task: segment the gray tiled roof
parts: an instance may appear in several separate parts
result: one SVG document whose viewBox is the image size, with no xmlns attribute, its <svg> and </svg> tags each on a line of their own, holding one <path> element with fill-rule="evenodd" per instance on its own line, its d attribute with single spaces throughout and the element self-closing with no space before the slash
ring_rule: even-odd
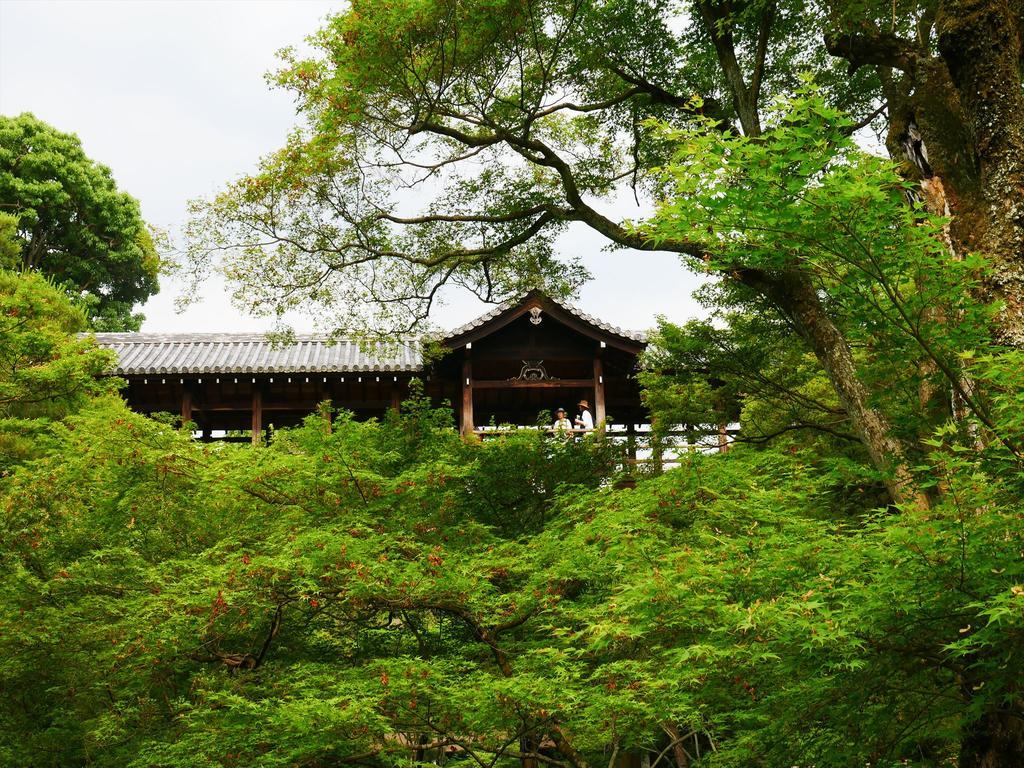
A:
<svg viewBox="0 0 1024 768">
<path fill-rule="evenodd" d="M 377 343 L 365 345 L 343 339 L 332 342 L 324 335 L 296 335 L 293 343 L 275 344 L 263 334 L 199 333 L 96 333 L 99 345 L 116 351 L 119 362 L 112 373 L 119 375 L 254 373 L 412 372 L 424 370 L 419 342 L 409 340 L 386 345 Z M 482 325 L 524 302 L 537 292 L 533 291 L 501 304 L 485 314 L 447 334 L 445 338 L 453 339 Z M 626 331 L 597 319 L 568 304 L 553 302 L 576 317 L 606 332 L 633 341 L 644 342 L 644 335 Z"/>
<path fill-rule="evenodd" d="M 419 346 L 414 343 L 383 345 L 377 344 L 364 348 L 355 342 L 344 340 L 330 343 L 325 336 L 297 335 L 294 343 L 275 345 L 262 334 L 222 334 L 96 333 L 98 344 L 116 351 L 119 361 L 113 372 L 120 375 L 243 373 L 387 372 L 418 371 L 423 367 Z"/>
<path fill-rule="evenodd" d="M 591 315 L 584 312 L 573 305 L 565 303 L 560 303 L 560 306 L 578 318 L 599 328 L 611 334 L 642 343 L 646 343 L 647 337 L 645 333 L 624 329 L 601 320 Z"/>
<path fill-rule="evenodd" d="M 610 334 L 641 343 L 646 342 L 646 335 L 642 333 L 626 330 L 610 324 L 584 312 L 573 305 L 563 302 L 554 300 L 548 299 L 566 311 L 583 321 Z M 469 322 L 447 333 L 445 338 L 455 338 L 476 328 L 494 319 L 523 302 L 537 292 L 531 291 L 497 305 L 493 309 Z"/>
</svg>

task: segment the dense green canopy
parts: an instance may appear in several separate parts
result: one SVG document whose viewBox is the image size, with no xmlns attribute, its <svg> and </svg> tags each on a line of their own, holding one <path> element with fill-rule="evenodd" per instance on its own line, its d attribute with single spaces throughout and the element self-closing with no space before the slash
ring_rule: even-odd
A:
<svg viewBox="0 0 1024 768">
<path fill-rule="evenodd" d="M 1024 612 L 1021 507 L 1024 473 L 961 450 L 952 431 L 940 435 L 920 470 L 942 480 L 944 494 L 930 510 L 876 511 L 878 489 L 871 469 L 826 438 L 789 439 L 768 450 L 741 446 L 724 455 L 690 454 L 679 468 L 620 489 L 606 483 L 615 455 L 598 436 L 575 443 L 526 434 L 480 445 L 463 443 L 441 414 L 410 401 L 403 416 L 378 424 L 312 416 L 304 428 L 278 433 L 268 449 L 198 443 L 174 427 L 131 414 L 118 402 L 100 400 L 45 431 L 38 458 L 3 479 L 0 587 L 0 762 L 13 766 L 304 766 L 434 764 L 592 766 L 639 754 L 685 766 L 760 766 L 949 765 L 978 717 L 1018 696 Z M 1022 427 L 1019 388 L 1003 429 Z"/>
<path fill-rule="evenodd" d="M 15 117 L 0 116 L 0 213 L 16 219 L 14 242 L 17 254 L 3 253 L 4 265 L 39 271 L 87 302 L 91 323 L 97 330 L 130 330 L 139 328 L 141 316 L 133 313 L 134 307 L 156 293 L 159 262 L 150 230 L 142 219 L 137 200 L 118 189 L 109 169 L 87 158 L 76 135 L 62 133 L 28 113 Z"/>
<path fill-rule="evenodd" d="M 173 419 L 135 416 L 91 378 L 103 360 L 87 340 L 69 336 L 79 317 L 37 276 L 4 275 L 0 357 L 16 364 L 0 375 L 17 439 L 0 476 L 0 763 L 19 766 L 470 766 L 477 768 L 897 767 L 1017 768 L 1024 750 L 1024 354 L 1021 350 L 1024 235 L 1024 14 L 1020 0 L 937 0 L 921 3 L 355 0 L 314 38 L 314 57 L 288 55 L 278 81 L 296 92 L 303 122 L 284 148 L 213 200 L 196 202 L 189 243 L 197 274 L 220 262 L 254 310 L 327 309 L 337 326 L 407 327 L 425 319 L 443 285 L 461 284 L 492 301 L 539 282 L 557 295 L 570 287 L 555 235 L 587 225 L 618 246 L 673 252 L 715 280 L 700 294 L 708 315 L 679 328 L 662 321 L 640 375 L 657 428 L 640 456 L 673 455 L 665 432 L 682 425 L 692 438 L 671 471 L 629 462 L 601 431 L 573 442 L 525 431 L 481 444 L 457 436 L 449 414 L 414 398 L 382 422 L 315 416 L 260 448 L 195 442 Z M 868 123 L 885 132 L 889 159 L 868 154 L 851 138 Z M 709 454 L 699 442 L 730 434 L 731 450 Z M 626 216 L 623 192 L 649 205 Z"/>
<path fill-rule="evenodd" d="M 62 291 L 38 274 L 21 274 L 0 270 L 0 472 L 37 450 L 36 440 L 50 419 L 59 418 L 76 410 L 96 395 L 113 391 L 113 382 L 97 378 L 112 364 L 112 354 L 75 335 L 88 329 L 87 315 L 80 307 L 72 305 Z"/>
</svg>

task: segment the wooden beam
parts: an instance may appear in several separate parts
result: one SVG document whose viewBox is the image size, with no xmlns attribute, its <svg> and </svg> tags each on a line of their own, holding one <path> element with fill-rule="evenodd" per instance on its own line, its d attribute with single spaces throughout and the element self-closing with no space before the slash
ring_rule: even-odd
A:
<svg viewBox="0 0 1024 768">
<path fill-rule="evenodd" d="M 595 426 L 603 423 L 606 418 L 605 395 L 605 387 L 603 379 L 603 361 L 599 356 L 595 356 L 593 363 L 593 370 L 594 374 L 593 381 L 594 390 L 595 420 Z"/>
<path fill-rule="evenodd" d="M 470 434 L 474 431 L 473 414 L 473 394 L 472 365 L 471 358 L 467 355 L 462 366 L 462 403 L 461 434 L 466 435 Z"/>
<path fill-rule="evenodd" d="M 523 388 L 527 389 L 534 388 L 540 389 L 549 388 L 592 388 L 595 384 L 595 379 L 562 379 L 528 380 L 512 379 L 514 380 L 493 380 L 473 381 L 472 386 L 476 389 L 514 389 Z"/>
<path fill-rule="evenodd" d="M 306 400 L 289 402 L 263 403 L 262 408 L 263 413 L 276 412 L 298 412 L 315 413 L 321 401 Z M 342 408 L 376 410 L 387 409 L 394 402 L 390 399 L 372 399 L 363 401 L 353 400 L 338 401 L 337 406 Z M 236 403 L 225 405 L 194 407 L 193 410 L 202 413 L 215 413 L 248 412 L 251 407 L 240 397 Z M 139 404 L 139 408 L 145 408 L 152 411 L 167 410 L 160 402 L 153 404 Z"/>
<path fill-rule="evenodd" d="M 261 445 L 263 437 L 263 423 L 262 390 L 258 385 L 254 385 L 252 392 L 252 404 L 251 408 L 252 414 L 252 433 L 251 438 L 253 446 Z"/>
<path fill-rule="evenodd" d="M 182 385 L 181 406 L 181 415 L 182 425 L 187 423 L 193 421 L 192 410 L 192 391 L 189 384 Z"/>
<path fill-rule="evenodd" d="M 474 349 L 474 357 L 475 361 L 505 361 L 525 358 L 557 361 L 561 363 L 588 363 L 590 359 L 589 346 L 583 348 L 579 339 L 573 338 L 570 342 L 555 345 L 544 340 L 539 342 L 526 340 L 502 340 L 494 341 L 487 339 L 486 345 L 481 344 L 479 349 Z"/>
</svg>

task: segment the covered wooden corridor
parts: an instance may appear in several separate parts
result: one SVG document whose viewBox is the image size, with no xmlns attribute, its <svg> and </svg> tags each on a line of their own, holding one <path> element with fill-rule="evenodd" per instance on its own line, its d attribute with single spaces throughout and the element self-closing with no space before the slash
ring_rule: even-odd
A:
<svg viewBox="0 0 1024 768">
<path fill-rule="evenodd" d="M 446 334 L 440 341 L 441 355 L 425 360 L 421 340 L 409 339 L 366 347 L 352 341 L 329 342 L 325 337 L 299 335 L 291 344 L 276 346 L 261 334 L 190 334 L 96 333 L 98 343 L 115 351 L 119 361 L 112 373 L 128 381 L 124 394 L 129 406 L 140 413 L 177 413 L 206 439 L 224 436 L 262 441 L 266 428 L 294 426 L 326 400 L 363 418 L 380 417 L 408 397 L 413 377 L 423 381 L 425 393 L 435 406 L 451 405 L 462 433 L 487 436 L 503 425 L 536 426 L 540 415 L 564 406 L 572 416 L 580 399 L 589 401 L 595 422 L 619 425 L 623 433 L 634 434 L 649 422 L 636 379 L 638 357 L 645 347 L 644 336 L 621 330 L 534 290 Z"/>
</svg>

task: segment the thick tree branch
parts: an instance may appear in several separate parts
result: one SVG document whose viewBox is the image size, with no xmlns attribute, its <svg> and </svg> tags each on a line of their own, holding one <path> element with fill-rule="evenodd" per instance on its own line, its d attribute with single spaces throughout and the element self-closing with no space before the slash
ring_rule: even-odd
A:
<svg viewBox="0 0 1024 768">
<path fill-rule="evenodd" d="M 760 444 L 769 442 L 775 438 L 790 432 L 804 430 L 818 431 L 848 442 L 860 442 L 858 437 L 837 430 L 825 425 L 806 422 L 798 422 L 776 430 L 768 434 L 749 437 L 739 434 L 733 438 L 735 442 Z"/>
<path fill-rule="evenodd" d="M 653 103 L 672 107 L 690 114 L 705 116 L 721 120 L 724 116 L 724 111 L 720 102 L 715 98 L 708 96 L 700 96 L 700 106 L 697 106 L 697 100 L 692 96 L 683 96 L 672 93 L 660 86 L 647 80 L 639 75 L 629 72 L 621 66 L 611 63 L 608 68 L 625 82 L 635 86 Z"/>
<path fill-rule="evenodd" d="M 914 72 L 920 59 L 927 57 L 927 52 L 916 44 L 891 33 L 879 32 L 875 34 L 846 34 L 834 33 L 825 35 L 825 48 L 831 55 L 845 59 L 849 62 L 849 70 L 851 74 L 866 65 L 875 65 L 888 67 L 910 73 Z"/>
<path fill-rule="evenodd" d="M 733 102 L 745 136 L 755 137 L 761 135 L 761 128 L 757 104 L 757 94 L 755 88 L 747 84 L 736 55 L 730 20 L 732 9 L 727 3 L 699 2 L 698 9 L 708 33 L 712 40 L 720 66 L 728 84 L 733 97 Z M 763 34 L 767 36 L 770 30 L 771 14 L 767 12 L 762 21 L 762 26 L 766 28 Z M 756 88 L 759 90 L 760 78 Z"/>
<path fill-rule="evenodd" d="M 749 92 L 755 104 L 759 101 L 761 87 L 765 70 L 769 39 L 775 18 L 776 7 L 774 3 L 770 3 L 763 9 L 759 23 L 758 36 L 755 53 L 755 59 L 750 80 Z"/>
</svg>

